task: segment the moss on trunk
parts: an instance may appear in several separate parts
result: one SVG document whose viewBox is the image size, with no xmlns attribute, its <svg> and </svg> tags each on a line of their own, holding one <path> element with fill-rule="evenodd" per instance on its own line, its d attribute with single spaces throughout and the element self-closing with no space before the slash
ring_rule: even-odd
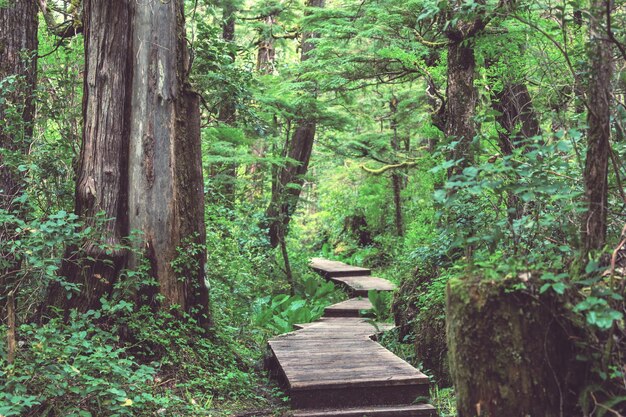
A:
<svg viewBox="0 0 626 417">
<path fill-rule="evenodd" d="M 481 417 L 520 416 L 543 417 L 576 415 L 576 385 L 584 378 L 576 378 L 581 372 L 575 361 L 575 347 L 572 336 L 577 332 L 566 318 L 567 314 L 560 301 L 550 294 L 538 295 L 535 291 L 527 289 L 519 290 L 521 284 L 526 288 L 535 288 L 528 283 L 523 283 L 518 280 L 482 281 L 477 278 L 462 280 L 449 281 L 447 292 L 447 335 L 452 378 L 456 388 L 459 417 Z"/>
</svg>

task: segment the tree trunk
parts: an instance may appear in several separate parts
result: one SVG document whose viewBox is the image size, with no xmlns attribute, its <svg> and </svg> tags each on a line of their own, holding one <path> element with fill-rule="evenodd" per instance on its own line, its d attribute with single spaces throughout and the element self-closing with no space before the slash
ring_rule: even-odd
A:
<svg viewBox="0 0 626 417">
<path fill-rule="evenodd" d="M 235 37 L 235 17 L 236 9 L 232 0 L 226 0 L 223 5 L 222 24 L 222 39 L 231 45 L 229 52 L 233 65 L 236 58 L 235 48 L 233 44 Z M 232 208 L 234 207 L 237 170 L 237 164 L 233 163 L 227 163 L 221 168 L 226 178 L 221 189 L 221 193 L 224 197 L 224 201 Z M 230 92 L 226 91 L 222 99 L 218 117 L 218 121 L 223 124 L 231 126 L 236 125 L 237 116 L 236 113 L 236 103 Z"/>
<path fill-rule="evenodd" d="M 271 247 L 274 248 L 279 244 L 281 235 L 286 235 L 286 230 L 299 199 L 307 170 L 313 146 L 316 130 L 316 120 L 309 115 L 304 115 L 297 123 L 292 139 L 287 145 L 286 155 L 288 159 L 284 168 L 277 169 L 270 203 L 266 212 L 266 216 L 269 222 L 269 238 Z M 304 62 L 310 58 L 310 53 L 315 47 L 314 43 L 309 40 L 315 38 L 317 34 L 310 32 L 304 32 L 302 39 L 301 62 Z M 306 7 L 324 8 L 325 0 L 307 0 Z M 316 87 L 309 94 L 316 96 Z"/>
<path fill-rule="evenodd" d="M 591 72 L 588 89 L 588 114 L 587 118 L 588 128 L 588 145 L 584 175 L 585 189 L 585 198 L 588 208 L 587 212 L 583 217 L 582 231 L 583 249 L 583 261 L 590 251 L 601 249 L 605 244 L 607 224 L 608 164 L 610 149 L 610 110 L 612 65 L 611 42 L 606 38 L 606 34 L 602 26 L 605 8 L 605 1 L 593 0 L 590 6 L 590 36 L 589 57 Z"/>
<path fill-rule="evenodd" d="M 226 0 L 223 5 L 222 20 L 222 39 L 230 44 L 229 55 L 234 65 L 236 57 L 235 49 L 233 44 L 235 37 L 235 14 L 237 10 L 234 5 L 232 0 Z M 236 121 L 236 111 L 235 102 L 230 94 L 226 94 L 222 99 L 222 102 L 219 110 L 218 119 L 221 122 L 230 125 L 234 125 Z"/>
<path fill-rule="evenodd" d="M 272 35 L 272 28 L 276 21 L 276 15 L 270 14 L 264 18 L 267 27 L 262 33 L 262 38 L 258 41 L 257 60 L 256 70 L 262 75 L 270 75 L 274 72 L 275 62 L 275 50 L 274 39 Z M 252 188 L 249 194 L 249 201 L 257 200 L 263 192 L 264 180 L 263 163 L 254 161 L 250 166 L 247 171 L 251 178 Z M 266 149 L 266 137 L 259 137 L 252 145 L 251 152 L 253 157 L 258 161 L 265 157 Z M 274 124 L 277 125 L 276 117 L 274 117 Z"/>
<path fill-rule="evenodd" d="M 190 61 L 186 45 L 183 0 L 173 0 L 169 2 L 142 3 L 133 2 L 133 85 L 131 103 L 130 147 L 129 158 L 129 229 L 142 231 L 142 251 L 149 262 L 151 274 L 157 279 L 164 306 L 178 305 L 184 311 L 190 313 L 203 325 L 209 326 L 208 291 L 205 282 L 206 240 L 204 222 L 204 202 L 201 155 L 199 98 L 188 83 Z M 132 268 L 138 266 L 139 259 L 133 255 L 130 264 Z"/>
<path fill-rule="evenodd" d="M 257 71 L 262 74 L 266 75 L 274 73 L 275 51 L 274 39 L 272 35 L 272 28 L 276 21 L 276 16 L 272 14 L 265 17 L 265 22 L 267 26 L 267 34 L 259 42 L 257 54 Z"/>
<path fill-rule="evenodd" d="M 477 93 L 473 84 L 475 76 L 475 59 L 472 39 L 464 39 L 451 41 L 448 47 L 448 56 L 447 87 L 446 96 L 445 135 L 457 143 L 450 158 L 459 162 L 448 171 L 449 176 L 460 174 L 464 168 L 471 165 L 474 160 L 474 153 L 472 144 L 475 134 L 474 118 L 477 101 Z"/>
<path fill-rule="evenodd" d="M 500 147 L 504 155 L 511 155 L 514 149 L 520 147 L 523 140 L 540 135 L 541 131 L 538 119 L 533 107 L 532 99 L 526 85 L 522 83 L 505 84 L 503 90 L 495 93 L 495 99 L 492 103 L 493 108 L 501 114 L 496 116 L 496 120 L 505 132 L 499 132 Z"/>
<path fill-rule="evenodd" d="M 394 206 L 394 216 L 396 231 L 396 235 L 401 238 L 404 234 L 402 206 L 402 198 L 401 194 L 402 188 L 402 178 L 398 170 L 392 170 L 391 179 L 393 192 Z M 396 116 L 398 107 L 398 101 L 396 97 L 394 97 L 390 100 L 391 126 L 393 133 L 391 144 L 392 149 L 396 154 L 400 151 L 399 141 L 397 133 L 397 121 Z"/>
<path fill-rule="evenodd" d="M 23 188 L 23 174 L 18 172 L 17 168 L 23 155 L 27 154 L 33 133 L 34 103 L 33 96 L 36 82 L 38 41 L 37 36 L 37 4 L 35 0 L 13 0 L 0 8 L 0 81 L 3 85 L 0 95 L 4 100 L 0 100 L 0 209 L 19 214 L 20 209 L 15 199 L 21 195 Z M 21 264 L 11 254 L 0 251 L 0 311 L 4 310 L 7 295 L 15 283 Z M 0 242 L 10 242 L 16 239 L 16 231 L 11 227 L 3 223 L 0 227 Z M 14 76 L 12 90 L 9 83 Z"/>
<path fill-rule="evenodd" d="M 85 123 L 77 188 L 76 210 L 89 224 L 93 215 L 101 210 L 112 220 L 106 224 L 104 232 L 107 245 L 123 244 L 131 231 L 141 232 L 136 251 L 130 254 L 115 250 L 108 256 L 95 242 L 64 265 L 63 270 L 71 282 L 82 285 L 80 295 L 66 299 L 64 289 L 56 284 L 49 289 L 48 304 L 64 308 L 66 312 L 73 308 L 83 311 L 98 307 L 100 298 L 108 295 L 122 267 L 137 268 L 141 260 L 137 253 L 143 254 L 149 263 L 151 276 L 158 282 L 164 306 L 176 305 L 196 318 L 201 325 L 209 327 L 208 292 L 204 279 L 205 251 L 204 202 L 201 159 L 199 99 L 187 82 L 189 60 L 184 33 L 183 1 L 144 3 L 116 0 L 114 4 L 88 0 L 85 5 L 86 23 L 86 73 L 83 111 Z"/>
<path fill-rule="evenodd" d="M 457 399 L 458 417 L 473 417 L 530 416 L 557 417 L 578 415 L 576 411 L 578 384 L 585 379 L 577 367 L 574 341 L 578 336 L 577 331 L 566 324 L 566 310 L 550 292 L 540 295 L 518 290 L 512 291 L 510 286 L 519 286 L 521 281 L 484 281 L 477 278 L 451 281 L 447 288 L 446 326 L 449 352 L 450 368 Z"/>
<path fill-rule="evenodd" d="M 107 2 L 88 0 L 84 2 L 85 36 L 85 71 L 83 101 L 84 124 L 82 145 L 77 175 L 75 211 L 88 226 L 96 226 L 96 214 L 102 212 L 108 221 L 103 225 L 102 240 L 90 242 L 84 250 L 76 252 L 77 248 L 68 248 L 60 275 L 81 286 L 80 294 L 67 299 L 65 289 L 55 282 L 49 289 L 47 304 L 62 307 L 67 311 L 73 308 L 85 311 L 99 307 L 101 297 L 106 297 L 111 291 L 121 269 L 126 266 L 126 251 L 119 249 L 128 233 L 127 203 L 128 189 L 128 146 L 130 114 L 129 96 L 132 88 L 131 57 L 131 13 L 128 0 L 114 0 Z"/>
<path fill-rule="evenodd" d="M 502 91 L 496 92 L 492 104 L 493 109 L 501 113 L 495 118 L 503 130 L 498 132 L 500 150 L 503 155 L 512 155 L 514 150 L 524 145 L 522 140 L 541 135 L 541 130 L 537 116 L 535 112 L 530 94 L 526 85 L 521 83 L 506 83 Z M 524 213 L 523 202 L 515 193 L 509 192 L 507 197 L 508 219 L 511 224 L 522 217 Z"/>
</svg>

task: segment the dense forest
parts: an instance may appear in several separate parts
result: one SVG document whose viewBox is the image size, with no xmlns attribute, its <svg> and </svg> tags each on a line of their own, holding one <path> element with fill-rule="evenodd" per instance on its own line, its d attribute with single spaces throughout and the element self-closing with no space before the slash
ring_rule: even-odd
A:
<svg viewBox="0 0 626 417">
<path fill-rule="evenodd" d="M 626 416 L 626 2 L 615 0 L 0 0 L 0 332 L 0 416 L 290 416 L 290 394 L 267 373 L 267 340 L 321 317 L 326 307 L 346 299 L 345 291 L 309 269 L 310 258 L 319 257 L 365 267 L 398 286 L 393 294 L 370 291 L 370 322 L 395 322 L 378 342 L 431 378 L 429 400 L 441 417 L 519 417 Z"/>
</svg>

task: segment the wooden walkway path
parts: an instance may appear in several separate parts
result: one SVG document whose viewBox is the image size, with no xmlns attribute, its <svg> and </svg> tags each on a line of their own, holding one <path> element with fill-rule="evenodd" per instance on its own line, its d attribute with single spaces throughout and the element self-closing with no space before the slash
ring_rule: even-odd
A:
<svg viewBox="0 0 626 417">
<path fill-rule="evenodd" d="M 373 340 L 375 328 L 360 316 L 360 311 L 372 307 L 367 299 L 353 298 L 326 308 L 324 317 L 315 322 L 297 326 L 298 330 L 273 338 L 268 342 L 271 355 L 270 371 L 288 391 L 295 417 L 401 417 L 436 416 L 435 408 L 427 404 L 416 404 L 414 400 L 429 396 L 429 382 L 426 376 Z M 369 290 L 390 291 L 396 287 L 390 282 L 380 278 L 372 277 L 369 269 L 351 266 L 338 262 L 319 259 L 312 259 L 311 268 L 329 280 L 342 285 L 353 297 L 366 296 Z M 392 325 L 382 324 L 380 329 L 390 329 Z"/>
</svg>

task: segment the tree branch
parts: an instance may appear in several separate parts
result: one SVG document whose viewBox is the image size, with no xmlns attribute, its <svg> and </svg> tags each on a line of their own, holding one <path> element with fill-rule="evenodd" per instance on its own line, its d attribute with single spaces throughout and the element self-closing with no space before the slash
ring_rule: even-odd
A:
<svg viewBox="0 0 626 417">
<path fill-rule="evenodd" d="M 415 167 L 417 165 L 417 161 L 405 161 L 400 163 L 387 165 L 377 169 L 369 168 L 364 164 L 360 166 L 363 170 L 369 173 L 376 175 L 380 175 L 389 170 L 393 170 L 401 168 Z"/>
</svg>

